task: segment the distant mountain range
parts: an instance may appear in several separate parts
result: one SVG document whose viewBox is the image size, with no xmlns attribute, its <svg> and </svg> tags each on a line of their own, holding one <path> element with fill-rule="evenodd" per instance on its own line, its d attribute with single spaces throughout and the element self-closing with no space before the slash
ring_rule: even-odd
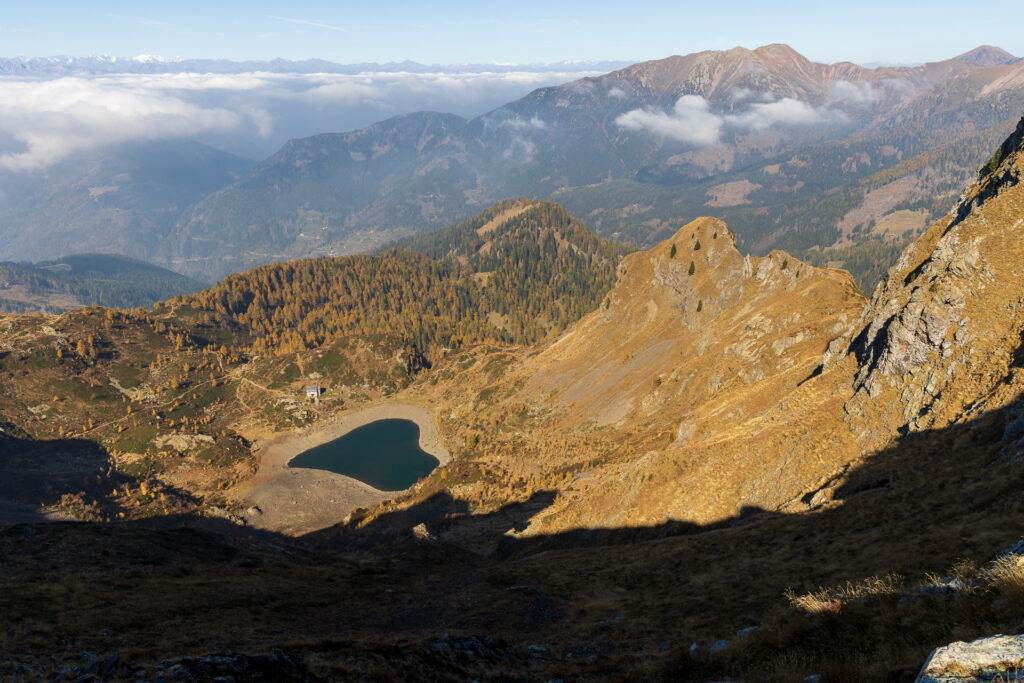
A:
<svg viewBox="0 0 1024 683">
<path fill-rule="evenodd" d="M 346 74 L 375 73 L 452 73 L 483 72 L 504 73 L 528 70 L 534 72 L 557 72 L 569 70 L 584 70 L 603 71 L 621 68 L 631 62 L 619 60 L 588 60 L 522 64 L 423 64 L 410 60 L 383 63 L 371 62 L 345 64 L 319 59 L 297 60 L 276 59 L 270 60 L 185 59 L 143 55 L 127 58 L 103 55 L 82 57 L 60 56 L 25 58 L 0 58 L 0 75 L 38 75 L 140 73 L 214 73 L 231 74 L 255 72 L 312 74 L 317 73 Z"/>
<path fill-rule="evenodd" d="M 209 181 L 199 185 L 168 180 L 181 200 L 167 207 L 159 228 L 139 227 L 144 238 L 117 237 L 118 249 L 209 280 L 259 264 L 303 256 L 368 251 L 400 237 L 442 227 L 512 195 L 558 200 L 600 234 L 646 247 L 673 234 L 681 223 L 706 213 L 728 220 L 741 247 L 759 254 L 781 246 L 817 264 L 845 262 L 866 289 L 928 220 L 944 213 L 1024 107 L 1024 64 L 997 48 L 983 47 L 949 60 L 912 67 L 865 68 L 851 63 L 817 64 L 782 44 L 750 50 L 709 51 L 636 64 L 600 76 L 542 89 L 475 118 L 433 112 L 413 112 L 349 133 L 330 133 L 292 140 L 250 171 L 243 160 L 217 159 L 211 169 L 212 152 L 187 152 Z M 24 216 L 42 217 L 44 204 L 26 197 L 18 215 L 5 212 L 0 230 L 0 257 L 36 255 L 54 233 L 81 251 L 93 240 L 111 244 L 110 234 L 81 235 L 80 227 L 101 203 L 112 211 L 127 209 L 115 191 L 76 203 L 74 212 L 37 219 L 27 238 Z M 91 191 L 69 177 L 63 184 L 74 197 Z M 171 67 L 136 59 L 139 69 Z M 110 181 L 87 187 L 126 186 Z M 130 223 L 143 227 L 142 212 Z"/>
</svg>

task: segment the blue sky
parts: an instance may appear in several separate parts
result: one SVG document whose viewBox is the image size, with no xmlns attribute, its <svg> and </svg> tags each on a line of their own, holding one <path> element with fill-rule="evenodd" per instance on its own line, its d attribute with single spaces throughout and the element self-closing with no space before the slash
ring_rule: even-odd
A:
<svg viewBox="0 0 1024 683">
<path fill-rule="evenodd" d="M 868 1 L 858 2 L 658 2 L 643 0 L 628 2 L 527 0 L 491 3 L 476 1 L 362 2 L 177 0 L 173 2 L 50 1 L 6 3 L 0 18 L 0 56 L 24 56 L 109 54 L 119 56 L 153 54 L 167 57 L 282 58 L 296 59 L 316 57 L 341 62 L 412 60 L 427 63 L 524 63 L 584 59 L 649 59 L 701 50 L 786 42 L 815 61 L 916 62 L 944 59 L 982 44 L 994 44 L 1024 56 L 1024 31 L 1003 29 L 1020 26 L 1024 15 L 1024 2 L 987 2 L 979 5 L 941 0 L 928 2 Z"/>
</svg>

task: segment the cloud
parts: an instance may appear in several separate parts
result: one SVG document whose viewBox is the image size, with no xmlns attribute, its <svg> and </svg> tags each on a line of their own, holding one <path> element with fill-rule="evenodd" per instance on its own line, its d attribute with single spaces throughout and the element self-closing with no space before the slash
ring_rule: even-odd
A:
<svg viewBox="0 0 1024 683">
<path fill-rule="evenodd" d="M 695 95 L 686 95 L 678 99 L 671 113 L 648 109 L 635 109 L 616 117 L 616 124 L 625 129 L 633 131 L 645 131 L 661 137 L 702 146 L 712 144 L 718 141 L 724 121 L 722 117 L 711 112 L 709 103 L 702 97 Z"/>
<path fill-rule="evenodd" d="M 503 159 L 517 163 L 527 163 L 532 161 L 537 148 L 533 142 L 517 135 L 503 152 Z"/>
<path fill-rule="evenodd" d="M 698 95 L 686 95 L 679 98 L 671 112 L 648 109 L 634 109 L 616 118 L 616 124 L 625 130 L 642 131 L 663 138 L 700 146 L 706 146 L 719 142 L 723 130 L 730 129 L 742 132 L 759 131 L 778 125 L 804 126 L 846 121 L 847 117 L 840 111 L 827 106 L 815 107 L 805 102 L 786 97 L 773 101 L 755 102 L 742 112 L 727 115 L 712 112 L 709 101 Z M 755 97 L 764 99 L 763 95 L 741 89 L 733 93 L 733 99 L 742 101 Z"/>
<path fill-rule="evenodd" d="M 548 130 L 548 124 L 537 116 L 534 116 L 529 119 L 523 119 L 514 115 L 507 118 L 501 118 L 497 115 L 487 117 L 484 121 L 485 126 L 496 128 L 508 128 L 515 131 L 525 131 Z"/>
<path fill-rule="evenodd" d="M 885 87 L 896 91 L 901 92 L 911 89 L 913 86 L 906 80 L 898 78 L 886 78 L 881 81 L 881 84 Z"/>
<path fill-rule="evenodd" d="M 289 138 L 358 129 L 388 117 L 417 110 L 437 110 L 473 117 L 529 93 L 535 88 L 567 82 L 592 72 L 533 72 L 523 70 L 514 72 L 309 74 L 255 72 L 234 74 L 214 73 L 177 73 L 80 75 L 46 79 L 0 78 L 0 169 L 27 171 L 40 170 L 72 154 L 120 142 L 186 137 L 255 157 L 272 152 Z M 503 124 L 516 131 L 542 130 L 546 122 L 536 119 L 508 119 Z M 513 155 L 520 159 L 531 150 L 521 148 Z"/>
<path fill-rule="evenodd" d="M 138 89 L 80 78 L 62 78 L 43 82 L 8 80 L 0 81 L 0 129 L 23 146 L 22 150 L 8 151 L 0 156 L 0 168 L 22 171 L 37 170 L 73 153 L 108 143 L 150 138 L 191 136 L 198 132 L 226 131 L 240 126 L 243 115 L 220 108 L 206 108 L 177 99 Z"/>
<path fill-rule="evenodd" d="M 861 106 L 871 106 L 877 102 L 879 95 L 875 90 L 871 83 L 865 82 L 855 83 L 840 80 L 832 84 L 829 95 L 829 101 L 835 103 L 849 104 Z"/>
<path fill-rule="evenodd" d="M 620 88 L 616 86 L 608 90 L 607 95 L 611 98 L 618 99 L 622 99 L 626 97 L 625 91 Z"/>
<path fill-rule="evenodd" d="M 270 16 L 270 18 L 288 23 L 309 26 L 339 32 L 348 33 L 348 29 L 342 27 L 321 22 L 295 18 L 291 18 L 276 16 Z"/>
<path fill-rule="evenodd" d="M 816 108 L 805 102 L 786 97 L 774 102 L 753 104 L 747 111 L 725 117 L 730 127 L 745 131 L 761 131 L 776 125 L 803 126 L 825 123 L 836 118 L 836 113 L 831 110 L 823 108 Z"/>
<path fill-rule="evenodd" d="M 745 87 L 738 87 L 731 90 L 729 94 L 731 101 L 735 104 L 740 104 L 744 102 L 774 102 L 779 99 L 776 94 L 770 91 L 760 91 Z"/>
</svg>

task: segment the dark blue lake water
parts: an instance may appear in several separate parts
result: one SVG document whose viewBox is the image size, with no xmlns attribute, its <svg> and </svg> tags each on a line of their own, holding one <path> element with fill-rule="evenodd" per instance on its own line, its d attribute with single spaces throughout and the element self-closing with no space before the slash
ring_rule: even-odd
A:
<svg viewBox="0 0 1024 683">
<path fill-rule="evenodd" d="M 413 421 L 401 419 L 383 419 L 357 428 L 339 438 L 300 453 L 289 462 L 289 466 L 325 470 L 351 477 L 381 490 L 394 491 L 406 489 L 435 469 L 440 464 L 436 458 L 422 450 L 419 445 L 419 426 Z"/>
</svg>

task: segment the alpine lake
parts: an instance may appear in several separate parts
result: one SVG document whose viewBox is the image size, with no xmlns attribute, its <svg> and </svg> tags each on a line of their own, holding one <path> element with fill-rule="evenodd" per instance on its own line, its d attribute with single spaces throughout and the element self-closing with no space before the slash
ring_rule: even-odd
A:
<svg viewBox="0 0 1024 683">
<path fill-rule="evenodd" d="M 288 463 L 289 467 L 325 470 L 355 479 L 383 491 L 398 491 L 406 489 L 431 472 L 440 464 L 438 459 L 422 450 L 419 442 L 420 428 L 414 421 L 403 419 L 381 419 L 356 428 L 340 437 L 300 453 Z"/>
</svg>

